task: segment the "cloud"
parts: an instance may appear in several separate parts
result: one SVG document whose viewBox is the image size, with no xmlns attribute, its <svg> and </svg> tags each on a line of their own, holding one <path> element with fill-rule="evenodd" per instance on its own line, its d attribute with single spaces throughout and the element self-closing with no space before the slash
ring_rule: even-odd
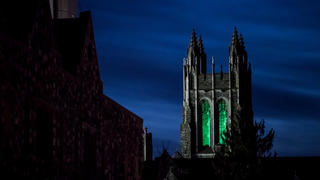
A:
<svg viewBox="0 0 320 180">
<path fill-rule="evenodd" d="M 281 88 L 275 88 L 268 86 L 260 86 L 256 84 L 253 87 L 253 96 L 254 110 L 256 115 L 261 116 L 265 116 L 275 118 L 293 119 L 290 121 L 300 120 L 300 124 L 306 119 L 320 121 L 320 112 L 318 111 L 320 108 L 320 96 L 316 97 L 305 93 L 301 93 L 288 90 Z"/>
<path fill-rule="evenodd" d="M 273 150 L 277 152 L 281 156 L 318 156 L 320 152 L 320 133 L 318 129 L 320 125 L 320 122 L 311 121 L 304 119 L 304 123 L 288 118 L 287 121 L 276 119 L 267 119 L 266 122 L 267 127 L 274 127 L 275 131 L 274 147 Z"/>
</svg>

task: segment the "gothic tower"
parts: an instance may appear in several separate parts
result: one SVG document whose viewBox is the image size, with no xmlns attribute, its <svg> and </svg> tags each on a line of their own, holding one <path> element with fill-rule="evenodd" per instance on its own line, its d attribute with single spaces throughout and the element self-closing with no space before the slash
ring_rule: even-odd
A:
<svg viewBox="0 0 320 180">
<path fill-rule="evenodd" d="M 207 61 L 201 37 L 197 39 L 196 34 L 193 29 L 189 46 L 187 50 L 187 56 L 183 61 L 183 121 L 180 128 L 181 144 L 181 154 L 186 158 L 209 158 L 214 156 L 214 152 L 219 150 L 219 147 L 223 145 L 223 133 L 233 120 L 235 120 L 235 113 L 238 108 L 244 108 L 252 115 L 251 84 L 251 66 L 247 59 L 247 52 L 246 52 L 242 35 L 239 36 L 235 27 L 229 49 L 229 73 L 223 72 L 221 67 L 221 72 L 215 72 L 215 65 L 213 56 L 212 58 L 212 73 L 207 73 Z"/>
<path fill-rule="evenodd" d="M 51 17 L 54 19 L 60 19 L 77 18 L 78 16 L 78 0 L 49 0 L 50 7 L 51 13 Z"/>
</svg>

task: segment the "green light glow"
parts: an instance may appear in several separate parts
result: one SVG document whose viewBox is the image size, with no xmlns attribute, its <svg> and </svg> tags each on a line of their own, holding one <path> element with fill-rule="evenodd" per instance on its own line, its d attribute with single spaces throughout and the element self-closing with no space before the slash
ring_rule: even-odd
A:
<svg viewBox="0 0 320 180">
<path fill-rule="evenodd" d="M 206 145 L 210 147 L 210 106 L 208 102 L 206 101 L 205 100 L 202 104 L 202 133 L 203 141 L 202 139 L 203 145 L 203 146 L 207 146 Z"/>
<path fill-rule="evenodd" d="M 219 140 L 220 144 L 224 144 L 223 139 L 225 137 L 223 133 L 226 129 L 227 121 L 227 106 L 226 102 L 222 100 L 221 102 L 220 100 L 219 107 Z"/>
</svg>

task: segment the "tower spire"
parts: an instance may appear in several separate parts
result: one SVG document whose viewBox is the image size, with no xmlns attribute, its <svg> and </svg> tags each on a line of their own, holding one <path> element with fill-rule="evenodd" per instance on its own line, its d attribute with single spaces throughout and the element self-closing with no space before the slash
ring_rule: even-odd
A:
<svg viewBox="0 0 320 180">
<path fill-rule="evenodd" d="M 198 46 L 201 54 L 202 53 L 204 52 L 204 50 L 201 34 L 199 37 Z"/>
<path fill-rule="evenodd" d="M 241 50 L 239 42 L 238 32 L 236 27 L 234 27 L 234 30 L 232 35 L 232 39 L 231 43 L 229 47 L 229 63 L 233 64 L 236 63 L 237 63 L 237 58 L 235 57 L 240 55 L 239 54 Z"/>
<path fill-rule="evenodd" d="M 234 27 L 234 31 L 232 37 L 232 45 L 236 45 L 238 42 L 239 41 L 238 36 L 238 32 L 236 27 Z"/>
<path fill-rule="evenodd" d="M 197 57 L 199 53 L 199 51 L 197 43 L 197 39 L 196 34 L 194 29 L 192 29 L 192 30 L 189 46 L 187 51 L 187 55 L 189 60 L 192 65 L 198 64 L 196 56 Z"/>
<path fill-rule="evenodd" d="M 207 70 L 207 65 L 206 67 L 207 62 L 206 59 L 206 55 L 204 51 L 204 46 L 202 41 L 202 37 L 200 35 L 198 42 L 199 53 L 200 61 L 200 71 L 202 74 L 206 74 Z"/>
<path fill-rule="evenodd" d="M 196 34 L 194 28 L 192 30 L 192 34 L 191 35 L 189 47 L 195 47 L 197 44 L 197 39 Z"/>
<path fill-rule="evenodd" d="M 241 33 L 240 34 L 239 43 L 241 47 L 245 48 L 244 43 L 243 37 Z"/>
</svg>

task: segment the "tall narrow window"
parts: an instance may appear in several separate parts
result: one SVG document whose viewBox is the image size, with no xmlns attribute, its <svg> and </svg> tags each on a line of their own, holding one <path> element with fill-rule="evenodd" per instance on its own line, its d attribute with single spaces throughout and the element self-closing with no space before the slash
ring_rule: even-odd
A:
<svg viewBox="0 0 320 180">
<path fill-rule="evenodd" d="M 224 144 L 223 139 L 224 137 L 225 139 L 224 132 L 226 130 L 227 120 L 227 105 L 225 101 L 223 100 L 222 99 L 219 103 L 219 108 L 218 106 L 219 110 L 219 140 L 220 144 Z"/>
<path fill-rule="evenodd" d="M 207 100 L 202 103 L 202 138 L 203 146 L 209 146 L 210 148 L 210 106 Z"/>
</svg>

